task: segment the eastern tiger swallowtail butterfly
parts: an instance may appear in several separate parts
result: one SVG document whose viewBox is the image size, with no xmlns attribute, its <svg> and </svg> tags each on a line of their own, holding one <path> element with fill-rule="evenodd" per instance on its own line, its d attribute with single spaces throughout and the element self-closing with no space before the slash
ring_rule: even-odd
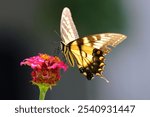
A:
<svg viewBox="0 0 150 117">
<path fill-rule="evenodd" d="M 80 72 L 89 80 L 93 79 L 95 75 L 105 79 L 103 73 L 105 65 L 104 60 L 105 62 L 105 55 L 107 55 L 111 50 L 112 49 L 107 46 L 111 46 L 114 47 L 123 41 L 126 37 L 125 35 L 116 33 L 108 33 L 96 34 L 87 36 L 80 38 L 78 34 L 77 30 L 74 23 L 72 19 L 71 13 L 69 9 L 70 8 L 65 7 L 62 12 L 61 20 L 60 25 L 60 31 L 62 40 L 61 43 L 61 50 L 63 53 L 66 59 L 73 68 L 74 64 L 74 60 L 75 61 L 78 67 Z"/>
</svg>

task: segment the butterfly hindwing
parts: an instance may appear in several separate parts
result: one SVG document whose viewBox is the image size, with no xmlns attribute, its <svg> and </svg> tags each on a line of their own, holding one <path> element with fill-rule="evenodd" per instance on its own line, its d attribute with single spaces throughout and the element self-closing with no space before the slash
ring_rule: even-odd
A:
<svg viewBox="0 0 150 117">
<path fill-rule="evenodd" d="M 69 44 L 71 49 L 70 50 L 76 61 L 78 67 L 81 73 L 89 80 L 91 80 L 94 76 L 95 75 L 99 75 L 97 76 L 103 77 L 103 76 L 102 72 L 103 74 L 105 64 L 104 63 L 105 57 L 103 56 L 103 52 L 99 49 L 97 49 L 92 46 L 94 44 L 94 40 L 93 43 L 89 41 L 90 42 L 87 42 L 88 40 L 85 40 L 89 37 L 85 38 L 81 38 L 76 40 Z M 87 43 L 84 43 L 85 42 Z"/>
<path fill-rule="evenodd" d="M 97 76 L 103 77 L 104 65 L 105 67 L 104 60 L 105 60 L 103 54 L 103 52 L 101 50 L 97 49 L 93 49 L 93 51 L 92 56 L 93 54 L 92 58 L 84 58 L 83 61 L 90 61 L 88 62 L 87 62 L 87 66 L 81 66 L 78 64 L 79 69 L 82 74 L 89 80 L 90 80 L 95 77 L 93 76 L 95 75 L 99 75 Z"/>
</svg>

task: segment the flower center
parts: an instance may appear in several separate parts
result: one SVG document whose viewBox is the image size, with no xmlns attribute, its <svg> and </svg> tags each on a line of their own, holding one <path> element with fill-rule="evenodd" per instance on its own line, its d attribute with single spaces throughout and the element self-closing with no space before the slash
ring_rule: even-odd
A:
<svg viewBox="0 0 150 117">
<path fill-rule="evenodd" d="M 44 60 L 48 60 L 50 58 L 49 55 L 45 54 L 40 54 L 40 57 L 44 59 Z"/>
</svg>

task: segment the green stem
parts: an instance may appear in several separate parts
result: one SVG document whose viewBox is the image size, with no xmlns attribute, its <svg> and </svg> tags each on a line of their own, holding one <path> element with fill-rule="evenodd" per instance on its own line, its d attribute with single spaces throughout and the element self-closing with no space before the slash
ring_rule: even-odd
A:
<svg viewBox="0 0 150 117">
<path fill-rule="evenodd" d="M 45 98 L 45 96 L 47 92 L 50 87 L 43 85 L 39 85 L 40 94 L 39 95 L 39 100 L 44 100 Z"/>
</svg>

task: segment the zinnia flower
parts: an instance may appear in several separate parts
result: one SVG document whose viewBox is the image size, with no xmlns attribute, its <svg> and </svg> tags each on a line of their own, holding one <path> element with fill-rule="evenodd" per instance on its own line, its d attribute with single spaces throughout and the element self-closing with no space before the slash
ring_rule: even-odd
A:
<svg viewBox="0 0 150 117">
<path fill-rule="evenodd" d="M 60 79 L 60 69 L 63 69 L 65 72 L 67 69 L 67 65 L 58 58 L 59 57 L 54 56 L 50 56 L 46 54 L 39 54 L 38 56 L 34 56 L 26 59 L 21 62 L 20 65 L 26 65 L 30 66 L 33 70 L 31 73 L 33 85 L 34 84 L 38 86 L 39 86 L 40 90 L 41 93 L 41 90 L 46 90 L 46 91 L 45 94 L 50 87 L 51 90 L 52 86 L 55 86 L 56 84 Z"/>
</svg>

